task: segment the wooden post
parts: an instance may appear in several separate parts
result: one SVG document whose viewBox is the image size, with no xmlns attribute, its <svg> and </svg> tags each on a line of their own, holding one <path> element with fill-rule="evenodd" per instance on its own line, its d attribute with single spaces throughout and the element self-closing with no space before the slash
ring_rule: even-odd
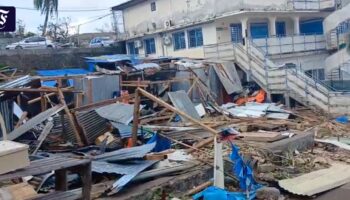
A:
<svg viewBox="0 0 350 200">
<path fill-rule="evenodd" d="M 187 119 L 195 124 L 199 125 L 200 126 L 211 133 L 215 136 L 220 132 L 216 130 L 195 119 L 185 113 L 185 112 L 178 110 L 174 107 L 170 105 L 164 101 L 160 99 L 146 91 L 140 88 L 138 88 L 138 92 L 144 96 L 164 107 L 171 111 L 176 113 Z"/>
<path fill-rule="evenodd" d="M 79 146 L 83 146 L 83 144 L 82 140 L 80 136 L 79 129 L 78 131 L 77 125 L 74 120 L 74 118 L 68 107 L 64 98 L 63 92 L 58 87 L 58 93 L 59 99 L 61 103 L 64 107 L 64 109 L 68 117 L 69 121 L 71 125 L 77 140 Z"/>
<path fill-rule="evenodd" d="M 60 169 L 55 171 L 55 190 L 58 191 L 66 191 L 68 190 L 67 179 L 67 170 L 65 169 Z"/>
<path fill-rule="evenodd" d="M 140 88 L 136 89 L 135 96 L 134 110 L 133 115 L 133 119 L 132 136 L 132 145 L 135 146 L 136 146 L 137 142 L 138 125 L 139 121 L 140 107 L 141 98 L 139 90 L 139 89 Z"/>
</svg>

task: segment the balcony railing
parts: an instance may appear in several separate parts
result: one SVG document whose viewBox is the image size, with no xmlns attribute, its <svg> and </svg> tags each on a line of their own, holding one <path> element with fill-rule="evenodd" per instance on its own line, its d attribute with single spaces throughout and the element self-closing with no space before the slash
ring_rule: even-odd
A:
<svg viewBox="0 0 350 200">
<path fill-rule="evenodd" d="M 275 37 L 271 37 L 258 39 L 254 39 L 252 40 L 256 46 L 264 51 L 268 55 L 275 55 L 289 53 L 294 53 L 301 52 L 318 50 L 322 50 L 326 49 L 326 44 L 325 37 L 322 35 L 297 35 L 297 36 Z"/>
<path fill-rule="evenodd" d="M 336 6 L 336 1 L 338 0 L 288 0 L 288 4 L 295 10 L 317 10 L 334 9 Z"/>
</svg>

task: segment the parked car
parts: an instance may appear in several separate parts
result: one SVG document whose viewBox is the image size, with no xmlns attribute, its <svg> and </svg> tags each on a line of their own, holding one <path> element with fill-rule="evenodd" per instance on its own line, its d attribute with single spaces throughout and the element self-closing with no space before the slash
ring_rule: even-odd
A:
<svg viewBox="0 0 350 200">
<path fill-rule="evenodd" d="M 40 49 L 51 48 L 55 48 L 56 46 L 52 41 L 44 37 L 34 36 L 33 37 L 29 37 L 20 41 L 6 46 L 6 49 Z"/>
<path fill-rule="evenodd" d="M 115 41 L 108 37 L 97 37 L 93 39 L 92 39 L 89 44 L 89 47 L 93 48 L 94 47 L 103 47 L 114 46 L 112 45 L 116 42 Z"/>
</svg>

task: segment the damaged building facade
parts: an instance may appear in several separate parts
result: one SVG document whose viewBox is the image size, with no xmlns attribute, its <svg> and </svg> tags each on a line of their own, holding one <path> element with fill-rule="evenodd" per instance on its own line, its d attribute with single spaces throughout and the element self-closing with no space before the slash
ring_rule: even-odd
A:
<svg viewBox="0 0 350 200">
<path fill-rule="evenodd" d="M 259 2 L 251 0 L 237 1 L 232 2 L 227 0 L 215 1 L 211 0 L 193 1 L 173 1 L 169 0 L 145 1 L 131 0 L 112 8 L 123 20 L 123 29 L 119 35 L 119 41 L 126 41 L 127 54 L 151 57 L 184 57 L 232 61 L 244 72 L 245 76 L 241 76 L 242 79 L 255 82 L 267 92 L 271 100 L 283 95 L 288 106 L 290 97 L 300 103 L 315 106 L 331 113 L 342 113 L 350 111 L 348 105 L 344 103 L 348 97 L 340 95 L 343 99 L 336 102 L 332 97 L 339 99 L 339 94 L 334 92 L 343 92 L 349 90 L 343 86 L 347 78 L 347 65 L 350 57 L 346 47 L 350 25 L 348 17 L 343 14 L 350 9 L 349 1 L 321 0 L 302 1 L 296 0 L 287 1 L 279 0 L 274 0 Z M 292 75 L 288 79 L 289 68 L 295 69 Z M 294 78 L 296 73 L 301 75 Z"/>
</svg>

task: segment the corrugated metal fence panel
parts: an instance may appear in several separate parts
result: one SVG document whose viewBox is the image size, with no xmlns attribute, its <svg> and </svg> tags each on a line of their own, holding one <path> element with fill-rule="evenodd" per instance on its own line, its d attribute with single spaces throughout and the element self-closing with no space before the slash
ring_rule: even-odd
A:
<svg viewBox="0 0 350 200">
<path fill-rule="evenodd" d="M 108 131 L 108 125 L 107 127 L 108 120 L 105 119 L 98 115 L 96 111 L 94 110 L 90 110 L 92 111 L 82 112 L 76 113 L 76 117 L 78 122 L 84 133 L 89 144 L 91 144 L 95 142 L 96 138 L 105 133 Z"/>
<path fill-rule="evenodd" d="M 8 133 L 12 131 L 14 127 L 13 122 L 14 124 L 13 117 L 13 101 L 11 100 L 0 101 L 0 112 L 3 117 L 5 124 L 5 125 L 7 132 Z M 0 134 L 1 138 L 3 136 L 2 131 L 0 128 Z"/>
</svg>

